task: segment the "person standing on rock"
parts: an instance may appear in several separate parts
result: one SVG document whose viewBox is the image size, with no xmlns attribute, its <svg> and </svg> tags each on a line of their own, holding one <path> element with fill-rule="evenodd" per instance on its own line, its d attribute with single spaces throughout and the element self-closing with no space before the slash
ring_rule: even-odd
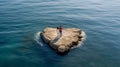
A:
<svg viewBox="0 0 120 67">
<path fill-rule="evenodd" d="M 60 26 L 59 28 L 60 38 L 62 35 L 62 26 Z"/>
<path fill-rule="evenodd" d="M 59 34 L 59 27 L 58 26 L 56 31 L 58 36 Z"/>
</svg>

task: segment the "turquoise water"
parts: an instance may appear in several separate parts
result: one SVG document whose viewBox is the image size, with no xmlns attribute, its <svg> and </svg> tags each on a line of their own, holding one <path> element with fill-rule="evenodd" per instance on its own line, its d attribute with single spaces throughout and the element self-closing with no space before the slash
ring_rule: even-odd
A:
<svg viewBox="0 0 120 67">
<path fill-rule="evenodd" d="M 114 1 L 106 0 L 0 0 L 0 67 L 120 67 L 120 34 L 120 0 L 112 0 Z M 85 31 L 87 35 L 87 38 L 85 42 L 79 47 L 75 49 L 74 49 L 66 55 L 64 56 L 59 56 L 44 43 L 42 41 L 43 45 L 44 46 L 40 46 L 34 39 L 35 34 L 43 29 L 48 26 L 54 27 L 61 25 L 64 27 L 72 27 L 79 28 Z"/>
</svg>

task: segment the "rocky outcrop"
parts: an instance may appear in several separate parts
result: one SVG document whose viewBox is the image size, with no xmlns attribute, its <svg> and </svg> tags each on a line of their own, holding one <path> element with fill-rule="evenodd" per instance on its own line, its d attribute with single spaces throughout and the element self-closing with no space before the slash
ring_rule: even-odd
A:
<svg viewBox="0 0 120 67">
<path fill-rule="evenodd" d="M 77 28 L 63 28 L 62 35 L 61 37 L 60 34 L 57 33 L 57 29 L 56 28 L 52 28 L 48 27 L 50 28 L 46 28 L 40 33 L 42 34 L 40 34 L 43 40 L 52 48 L 59 53 L 64 53 L 69 51 L 74 47 L 75 47 L 79 44 L 80 46 L 80 44 L 83 40 L 85 35 L 83 31 Z"/>
</svg>

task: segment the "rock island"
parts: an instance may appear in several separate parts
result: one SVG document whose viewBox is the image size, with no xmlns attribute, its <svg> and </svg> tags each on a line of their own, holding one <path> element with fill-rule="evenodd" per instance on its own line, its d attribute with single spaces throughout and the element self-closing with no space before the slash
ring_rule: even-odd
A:
<svg viewBox="0 0 120 67">
<path fill-rule="evenodd" d="M 56 30 L 58 29 L 55 28 L 48 27 L 44 29 L 40 34 L 43 40 L 53 49 L 58 53 L 64 53 L 68 52 L 73 48 L 79 45 L 81 45 L 82 42 L 85 36 L 85 34 L 81 29 L 75 28 L 63 28 L 61 37 L 57 32 Z"/>
</svg>

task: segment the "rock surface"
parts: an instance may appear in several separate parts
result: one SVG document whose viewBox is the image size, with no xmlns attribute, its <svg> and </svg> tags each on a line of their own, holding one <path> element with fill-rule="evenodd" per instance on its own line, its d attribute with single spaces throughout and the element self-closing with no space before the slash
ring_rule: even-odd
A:
<svg viewBox="0 0 120 67">
<path fill-rule="evenodd" d="M 63 53 L 67 52 L 72 49 L 72 48 L 77 46 L 79 44 L 80 46 L 80 44 L 83 40 L 85 35 L 83 31 L 77 28 L 63 28 L 62 35 L 61 37 L 60 34 L 57 33 L 57 29 L 55 28 L 47 27 L 49 28 L 46 28 L 42 31 L 40 35 L 41 35 L 42 39 L 52 48 L 59 53 Z"/>
</svg>

